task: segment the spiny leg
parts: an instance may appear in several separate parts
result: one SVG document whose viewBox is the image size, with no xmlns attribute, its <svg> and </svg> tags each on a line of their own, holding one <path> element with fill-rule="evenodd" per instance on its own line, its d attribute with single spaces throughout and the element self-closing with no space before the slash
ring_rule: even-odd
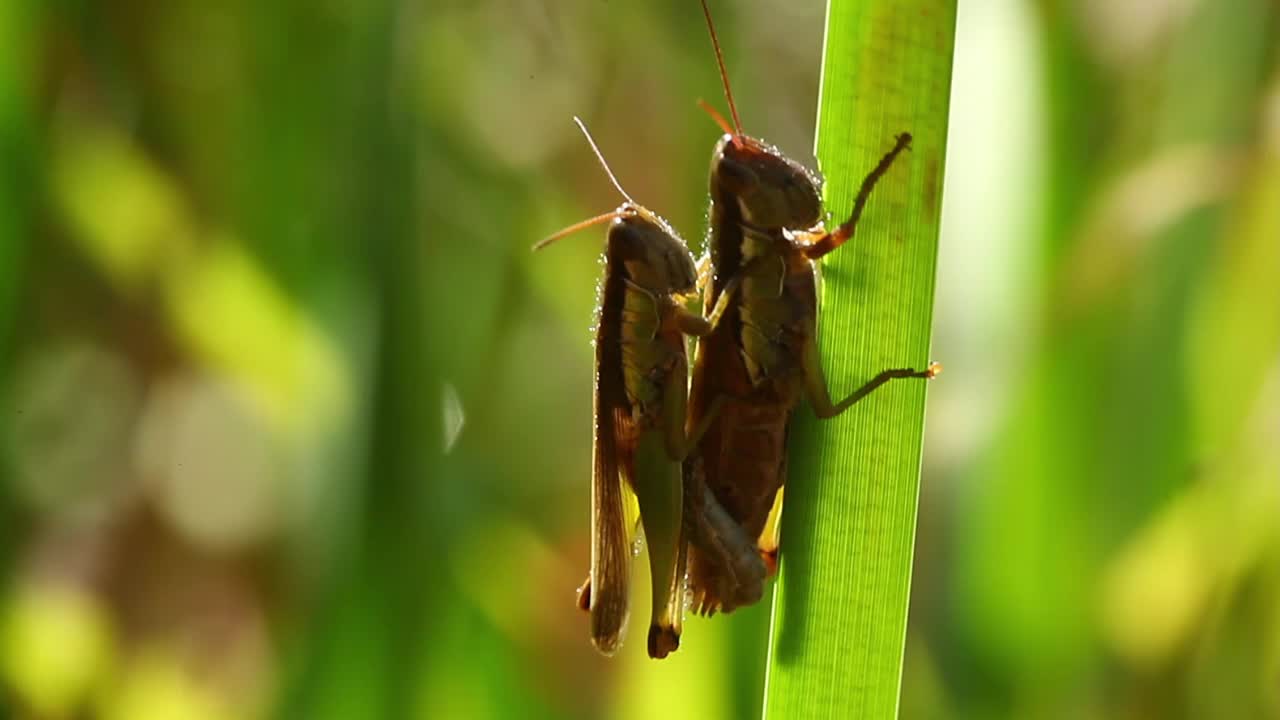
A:
<svg viewBox="0 0 1280 720">
<path fill-rule="evenodd" d="M 804 343 L 801 352 L 801 359 L 804 377 L 805 394 L 817 416 L 824 419 L 836 416 L 868 395 L 882 385 L 893 379 L 904 378 L 931 379 L 941 372 L 942 366 L 937 363 L 930 363 L 926 369 L 920 371 L 908 368 L 884 370 L 837 404 L 833 403 L 820 359 L 816 337 L 809 336 Z"/>
<path fill-rule="evenodd" d="M 703 294 L 708 283 L 711 279 L 713 274 L 713 270 L 711 262 L 711 258 L 709 254 L 705 254 L 697 262 L 695 267 L 696 271 L 696 290 L 699 295 Z"/>
<path fill-rule="evenodd" d="M 718 326 L 730 304 L 734 299 L 741 285 L 742 277 L 753 269 L 760 260 L 756 258 L 744 265 L 739 272 L 726 283 L 718 296 L 715 304 L 709 311 L 705 318 L 688 312 L 682 309 L 677 311 L 677 322 L 680 329 L 683 333 L 696 337 L 704 337 L 712 333 Z M 699 288 L 703 281 L 700 274 Z"/>
<path fill-rule="evenodd" d="M 685 465 L 685 488 L 686 516 L 691 540 L 702 555 L 702 561 L 719 569 L 713 576 L 716 581 L 715 587 L 705 587 L 694 593 L 694 611 L 709 616 L 718 610 L 731 611 L 737 607 L 753 604 L 761 597 L 767 572 L 764 560 L 757 550 L 755 542 L 719 502 L 704 480 L 700 465 L 701 459 L 695 457 Z"/>
<path fill-rule="evenodd" d="M 852 236 L 874 186 L 887 171 L 895 159 L 901 152 L 909 147 L 912 137 L 909 132 L 897 135 L 894 147 L 887 153 L 864 179 L 856 197 L 853 210 L 849 219 L 832 232 L 819 237 L 804 251 L 810 259 L 817 259 L 837 249 Z"/>
<path fill-rule="evenodd" d="M 813 351 L 805 353 L 805 375 L 806 393 L 816 415 L 823 419 L 837 416 L 878 388 L 891 380 L 909 378 L 932 379 L 942 372 L 942 365 L 933 362 L 924 370 L 916 370 L 908 368 L 885 370 L 838 403 L 833 403 L 821 367 L 817 361 L 816 347 Z"/>
<path fill-rule="evenodd" d="M 685 574 L 683 548 L 683 483 L 678 462 L 668 455 L 669 438 L 656 427 L 640 432 L 635 453 L 634 472 L 630 479 L 640 508 L 640 519 L 648 549 L 652 607 L 648 637 L 649 657 L 661 658 L 678 648 L 683 602 L 683 578 Z M 683 378 L 678 382 L 670 382 L 683 391 Z"/>
</svg>

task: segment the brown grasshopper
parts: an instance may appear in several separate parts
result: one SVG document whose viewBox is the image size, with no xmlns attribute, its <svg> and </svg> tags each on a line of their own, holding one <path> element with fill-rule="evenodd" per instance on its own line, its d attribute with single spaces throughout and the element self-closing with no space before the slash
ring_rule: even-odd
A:
<svg viewBox="0 0 1280 720">
<path fill-rule="evenodd" d="M 596 336 L 592 500 L 592 559 L 589 577 L 579 591 L 579 606 L 590 612 L 592 641 L 601 652 L 611 655 L 621 645 L 627 624 L 633 538 L 639 521 L 648 544 L 653 590 L 648 654 L 659 659 L 678 648 L 684 609 L 687 542 L 683 527 L 681 462 L 716 413 L 713 407 L 699 430 L 685 435 L 688 372 L 684 335 L 703 336 L 713 329 L 715 314 L 709 320 L 686 310 L 681 299 L 695 294 L 696 270 L 691 252 L 666 221 L 635 201 L 622 189 L 581 120 L 575 119 L 608 177 L 626 202 L 613 211 L 570 226 L 533 246 L 536 250 L 583 228 L 609 221 Z"/>
<path fill-rule="evenodd" d="M 704 615 L 758 602 L 765 579 L 776 571 L 777 538 L 769 520 L 786 477 L 786 448 L 790 421 L 802 396 L 820 418 L 835 417 L 893 378 L 933 378 L 941 368 L 884 370 L 840 402 L 833 402 L 818 355 L 815 261 L 836 249 L 852 236 L 873 188 L 912 139 L 908 133 L 898 134 L 895 144 L 863 180 L 850 218 L 831 233 L 823 228 L 819 182 L 812 173 L 771 146 L 742 132 L 707 2 L 701 1 L 734 125 L 704 105 L 725 131 L 714 150 L 710 176 L 710 229 L 707 249 L 712 273 L 705 289 L 705 305 L 718 307 L 718 325 L 699 340 L 689 402 L 689 427 L 710 426 L 684 465 L 686 520 L 690 533 L 689 578 L 694 610 Z"/>
</svg>

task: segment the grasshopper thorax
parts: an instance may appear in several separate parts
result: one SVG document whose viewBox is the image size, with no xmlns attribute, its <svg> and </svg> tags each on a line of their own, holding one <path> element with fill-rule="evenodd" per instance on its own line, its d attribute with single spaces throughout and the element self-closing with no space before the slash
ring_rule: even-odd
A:
<svg viewBox="0 0 1280 720">
<path fill-rule="evenodd" d="M 688 294 L 694 291 L 696 280 L 696 269 L 688 248 L 664 220 L 645 208 L 628 202 L 618 209 L 615 219 L 611 222 L 608 233 L 608 254 L 611 261 L 619 264 L 633 283 L 657 295 Z"/>
<path fill-rule="evenodd" d="M 775 148 L 747 135 L 725 134 L 716 145 L 713 155 L 710 178 L 712 196 L 727 196 L 736 200 L 744 220 L 760 228 L 802 230 L 814 226 L 821 218 L 821 202 L 818 181 L 810 171 L 802 165 L 784 156 Z"/>
</svg>

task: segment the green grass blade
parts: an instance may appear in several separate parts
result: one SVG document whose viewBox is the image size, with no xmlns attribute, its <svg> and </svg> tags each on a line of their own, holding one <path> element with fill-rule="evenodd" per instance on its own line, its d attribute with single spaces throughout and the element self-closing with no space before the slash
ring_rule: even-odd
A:
<svg viewBox="0 0 1280 720">
<path fill-rule="evenodd" d="M 902 156 L 876 187 L 854 239 L 824 262 L 820 330 L 824 366 L 833 397 L 843 397 L 883 368 L 925 365 L 928 360 L 956 10 L 954 0 L 829 0 L 816 152 L 826 180 L 826 203 L 835 224 L 847 217 L 862 179 L 904 130 L 915 136 L 911 152 Z M 890 718 L 897 715 L 913 552 L 926 387 L 920 381 L 895 381 L 835 420 L 817 421 L 803 409 L 795 426 L 782 529 L 782 564 L 776 588 L 765 707 L 770 718 L 827 717 Z"/>
</svg>

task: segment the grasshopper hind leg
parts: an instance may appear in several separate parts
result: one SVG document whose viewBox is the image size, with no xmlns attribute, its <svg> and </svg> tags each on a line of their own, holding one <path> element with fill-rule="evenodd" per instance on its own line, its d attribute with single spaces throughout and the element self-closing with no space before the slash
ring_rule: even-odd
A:
<svg viewBox="0 0 1280 720">
<path fill-rule="evenodd" d="M 753 604 L 761 598 L 768 569 L 757 547 L 756 540 L 750 537 L 718 501 L 701 476 L 700 459 L 695 456 L 687 463 L 685 488 L 688 511 L 686 515 L 693 544 L 697 551 L 691 558 L 689 572 L 693 586 L 692 609 L 699 614 L 709 616 L 719 611 L 730 612 L 738 607 Z"/>
<path fill-rule="evenodd" d="M 650 628 L 648 639 L 648 653 L 650 658 L 657 659 L 662 659 L 679 648 L 680 642 L 680 635 L 673 628 L 654 625 Z"/>
</svg>

